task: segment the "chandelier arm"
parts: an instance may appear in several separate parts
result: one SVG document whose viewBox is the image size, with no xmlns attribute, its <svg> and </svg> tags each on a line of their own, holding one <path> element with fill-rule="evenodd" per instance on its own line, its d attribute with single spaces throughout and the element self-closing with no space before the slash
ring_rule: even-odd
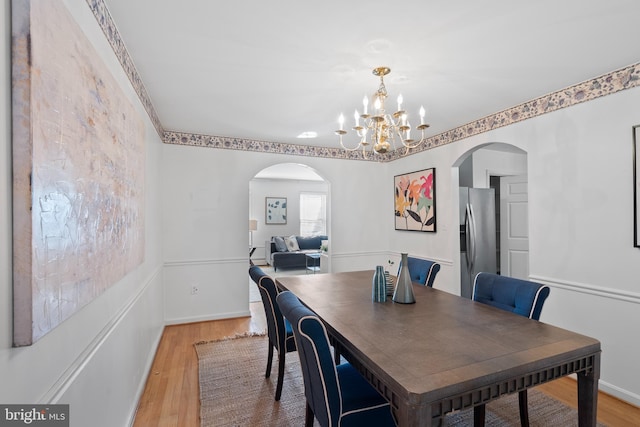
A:
<svg viewBox="0 0 640 427">
<path fill-rule="evenodd" d="M 358 145 L 353 148 L 349 148 L 344 145 L 343 140 L 343 134 L 339 132 L 342 132 L 340 131 L 336 131 L 336 132 L 339 136 L 339 142 L 343 149 L 347 151 L 355 151 L 359 149 L 362 145 L 362 141 L 359 142 Z"/>
<path fill-rule="evenodd" d="M 415 143 L 407 142 L 403 140 L 402 142 L 404 146 L 410 149 L 416 148 L 423 144 L 426 140 L 424 133 L 424 131 L 422 131 L 422 136 L 420 140 Z"/>
</svg>

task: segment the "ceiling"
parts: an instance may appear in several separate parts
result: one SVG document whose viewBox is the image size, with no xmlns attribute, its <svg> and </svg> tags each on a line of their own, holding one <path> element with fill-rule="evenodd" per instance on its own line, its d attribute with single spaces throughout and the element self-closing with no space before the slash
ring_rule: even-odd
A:
<svg viewBox="0 0 640 427">
<path fill-rule="evenodd" d="M 371 73 L 374 67 L 384 65 L 392 69 L 385 81 L 393 107 L 399 93 L 414 125 L 421 105 L 426 109 L 429 137 L 507 108 L 640 61 L 640 26 L 637 22 L 640 11 L 638 0 L 540 0 L 534 1 L 494 0 L 419 0 L 384 2 L 374 0 L 305 2 L 300 0 L 221 2 L 198 0 L 104 0 L 144 83 L 164 130 L 296 144 L 337 147 L 337 117 L 343 112 L 350 129 L 354 110 L 362 108 L 362 96 L 374 94 L 379 80 Z M 319 133 L 316 139 L 297 139 L 305 130 Z M 351 135 L 344 142 L 355 142 L 355 136 Z"/>
</svg>

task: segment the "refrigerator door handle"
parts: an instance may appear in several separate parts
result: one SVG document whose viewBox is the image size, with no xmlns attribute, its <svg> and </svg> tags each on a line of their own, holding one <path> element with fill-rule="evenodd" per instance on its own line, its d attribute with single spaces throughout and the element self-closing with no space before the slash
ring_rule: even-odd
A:
<svg viewBox="0 0 640 427">
<path fill-rule="evenodd" d="M 464 219 L 465 229 L 466 250 L 465 252 L 466 264 L 467 270 L 470 274 L 472 270 L 472 264 L 473 260 L 471 252 L 471 225 L 470 223 L 471 219 L 470 206 L 467 202 L 465 210 L 465 221 Z"/>
<path fill-rule="evenodd" d="M 469 270 L 472 275 L 475 268 L 476 254 L 476 230 L 475 217 L 472 205 L 469 203 L 467 207 L 468 211 L 468 224 L 469 231 L 467 235 L 469 240 L 468 251 L 470 260 L 469 265 Z"/>
</svg>

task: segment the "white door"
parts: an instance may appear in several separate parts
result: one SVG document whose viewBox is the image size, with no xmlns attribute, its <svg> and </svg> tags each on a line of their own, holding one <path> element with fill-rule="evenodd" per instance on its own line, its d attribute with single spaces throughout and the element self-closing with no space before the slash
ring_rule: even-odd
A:
<svg viewBox="0 0 640 427">
<path fill-rule="evenodd" d="M 500 266 L 502 275 L 528 280 L 529 272 L 529 250 L 528 227 L 528 190 L 527 175 L 518 175 L 516 176 L 504 176 L 500 178 L 500 247 L 501 259 Z"/>
</svg>

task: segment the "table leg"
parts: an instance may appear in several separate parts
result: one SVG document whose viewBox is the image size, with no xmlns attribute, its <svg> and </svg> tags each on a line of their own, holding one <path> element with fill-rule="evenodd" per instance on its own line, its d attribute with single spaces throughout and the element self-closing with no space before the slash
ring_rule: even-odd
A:
<svg viewBox="0 0 640 427">
<path fill-rule="evenodd" d="M 600 374 L 600 353 L 594 356 L 593 370 L 590 372 L 581 372 L 577 374 L 578 400 L 578 421 L 579 427 L 595 427 L 597 423 L 597 409 L 598 387 L 598 382 Z"/>
<path fill-rule="evenodd" d="M 407 405 L 400 402 L 397 412 L 393 411 L 394 418 L 398 427 L 412 426 L 429 427 L 433 427 L 431 406 L 427 405 L 417 408 L 410 409 Z M 441 419 L 434 424 L 437 426 L 443 425 Z"/>
</svg>

